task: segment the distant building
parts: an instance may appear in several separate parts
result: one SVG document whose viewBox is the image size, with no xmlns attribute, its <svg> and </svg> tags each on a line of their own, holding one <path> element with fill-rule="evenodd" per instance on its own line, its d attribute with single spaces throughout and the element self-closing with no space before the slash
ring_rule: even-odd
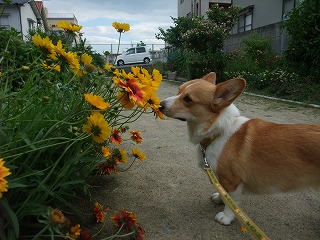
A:
<svg viewBox="0 0 320 240">
<path fill-rule="evenodd" d="M 232 0 L 178 0 L 178 17 L 189 16 L 187 17 L 196 16 L 204 16 L 206 11 L 210 8 L 212 4 L 218 4 L 218 5 L 223 7 L 227 7 L 231 5 Z"/>
<path fill-rule="evenodd" d="M 235 6 L 241 7 L 242 11 L 236 25 L 231 32 L 231 36 L 225 41 L 225 51 L 228 52 L 239 47 L 242 40 L 253 32 L 257 32 L 266 37 L 270 37 L 272 41 L 272 49 L 278 54 L 282 54 L 288 45 L 288 34 L 280 27 L 287 14 L 290 10 L 299 4 L 303 0 L 239 0 L 221 1 L 198 0 L 178 0 L 178 17 L 187 16 L 203 16 L 210 7 L 211 5 L 216 3 L 224 7 L 228 6 L 228 4 Z"/>
<path fill-rule="evenodd" d="M 62 29 L 57 27 L 58 22 L 64 21 L 70 23 L 77 24 L 78 26 L 78 21 L 76 17 L 73 13 L 47 13 L 47 19 L 50 31 L 57 31 Z"/>
<path fill-rule="evenodd" d="M 44 31 L 48 31 L 48 26 L 44 9 L 41 1 L 27 0 L 12 0 L 10 4 L 6 6 L 3 13 L 0 17 L 0 26 L 8 29 L 13 28 L 22 33 L 24 39 L 27 37 L 29 29 L 34 29 L 39 28 Z M 0 8 L 4 5 L 4 1 L 0 0 Z"/>
</svg>

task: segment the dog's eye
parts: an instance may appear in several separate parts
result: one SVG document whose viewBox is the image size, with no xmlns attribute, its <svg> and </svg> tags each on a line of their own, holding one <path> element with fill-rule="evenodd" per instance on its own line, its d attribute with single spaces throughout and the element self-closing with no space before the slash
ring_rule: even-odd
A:
<svg viewBox="0 0 320 240">
<path fill-rule="evenodd" d="M 192 103 L 193 102 L 191 98 L 187 95 L 183 98 L 184 101 L 188 103 Z"/>
</svg>

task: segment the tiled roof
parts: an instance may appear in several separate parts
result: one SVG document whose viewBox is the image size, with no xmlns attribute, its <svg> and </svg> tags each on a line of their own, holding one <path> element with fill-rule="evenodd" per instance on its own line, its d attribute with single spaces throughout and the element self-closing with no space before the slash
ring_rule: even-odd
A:
<svg viewBox="0 0 320 240">
<path fill-rule="evenodd" d="M 41 1 L 35 1 L 37 7 L 40 13 L 41 14 L 43 7 L 43 2 Z"/>
<path fill-rule="evenodd" d="M 12 0 L 11 3 L 14 4 L 24 4 L 28 2 L 30 0 Z M 3 0 L 0 0 L 0 4 L 4 2 Z"/>
</svg>

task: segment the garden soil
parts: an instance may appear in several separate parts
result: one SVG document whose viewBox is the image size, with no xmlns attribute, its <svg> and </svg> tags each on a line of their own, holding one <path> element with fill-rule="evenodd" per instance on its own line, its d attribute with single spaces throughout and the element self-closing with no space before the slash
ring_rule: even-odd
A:
<svg viewBox="0 0 320 240">
<path fill-rule="evenodd" d="M 78 205 L 83 209 L 83 218 L 78 220 L 83 228 L 87 228 L 93 233 L 99 232 L 102 224 L 97 224 L 92 214 L 93 204 L 96 201 L 109 207 L 106 218 L 107 224 L 94 239 L 104 239 L 117 231 L 110 219 L 115 210 L 121 210 L 122 206 L 127 210 L 137 214 L 137 221 L 144 229 L 148 240 L 193 240 L 226 239 L 230 240 L 247 239 L 253 239 L 249 233 L 245 234 L 240 229 L 240 224 L 237 220 L 231 226 L 222 226 L 214 220 L 214 215 L 223 210 L 223 206 L 217 206 L 211 202 L 210 197 L 215 190 L 204 170 L 199 167 L 196 155 L 196 146 L 189 142 L 186 123 L 178 120 L 168 119 L 164 121 L 157 119 L 151 114 L 145 114 L 137 121 L 129 126 L 132 130 L 140 130 L 144 139 L 141 145 L 136 146 L 147 154 L 147 158 L 144 162 L 136 161 L 128 171 L 120 172 L 116 175 L 97 177 L 93 178 L 92 201 L 84 200 L 79 201 Z M 267 235 L 271 239 L 314 239 L 320 239 L 320 191 L 303 191 L 305 192 L 271 195 L 260 195 L 244 194 L 241 205 L 244 210 L 249 216 Z M 235 103 L 244 116 L 252 118 L 257 117 L 280 123 L 320 123 L 320 109 L 259 98 L 243 94 Z M 158 95 L 161 99 L 177 94 L 178 84 L 170 82 L 164 81 L 159 90 Z M 135 144 L 126 142 L 128 153 Z"/>
</svg>

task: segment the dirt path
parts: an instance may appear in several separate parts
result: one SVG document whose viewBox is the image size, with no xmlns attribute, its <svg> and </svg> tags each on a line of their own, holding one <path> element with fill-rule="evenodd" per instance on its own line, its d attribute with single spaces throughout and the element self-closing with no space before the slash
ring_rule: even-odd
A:
<svg viewBox="0 0 320 240">
<path fill-rule="evenodd" d="M 141 131 L 145 141 L 138 147 L 147 154 L 147 160 L 143 162 L 137 162 L 127 173 L 120 173 L 116 176 L 109 176 L 95 179 L 96 187 L 92 194 L 98 202 L 110 205 L 109 216 L 122 207 L 137 214 L 139 223 L 144 227 L 148 240 L 162 240 L 229 239 L 252 239 L 249 233 L 245 235 L 241 233 L 238 221 L 227 227 L 221 225 L 214 221 L 215 214 L 222 210 L 222 206 L 215 206 L 209 199 L 214 190 L 205 172 L 198 167 L 195 151 L 195 146 L 188 141 L 186 123 L 170 119 L 165 121 L 157 120 L 151 115 L 145 115 L 130 127 Z M 272 239 L 320 239 L 320 192 L 306 192 L 270 196 L 244 195 L 241 206 L 246 212 L 263 231 Z M 246 95 L 242 95 L 235 103 L 244 116 L 250 117 L 258 117 L 281 123 L 320 123 L 320 109 L 310 108 L 263 99 Z M 158 94 L 161 99 L 176 94 L 177 90 L 177 85 L 164 81 Z M 110 224 L 96 239 L 102 239 L 115 230 Z M 93 219 L 84 215 L 88 227 Z M 87 212 L 91 211 L 92 205 L 83 204 Z M 93 223 L 91 227 L 93 232 L 99 228 Z"/>
</svg>

